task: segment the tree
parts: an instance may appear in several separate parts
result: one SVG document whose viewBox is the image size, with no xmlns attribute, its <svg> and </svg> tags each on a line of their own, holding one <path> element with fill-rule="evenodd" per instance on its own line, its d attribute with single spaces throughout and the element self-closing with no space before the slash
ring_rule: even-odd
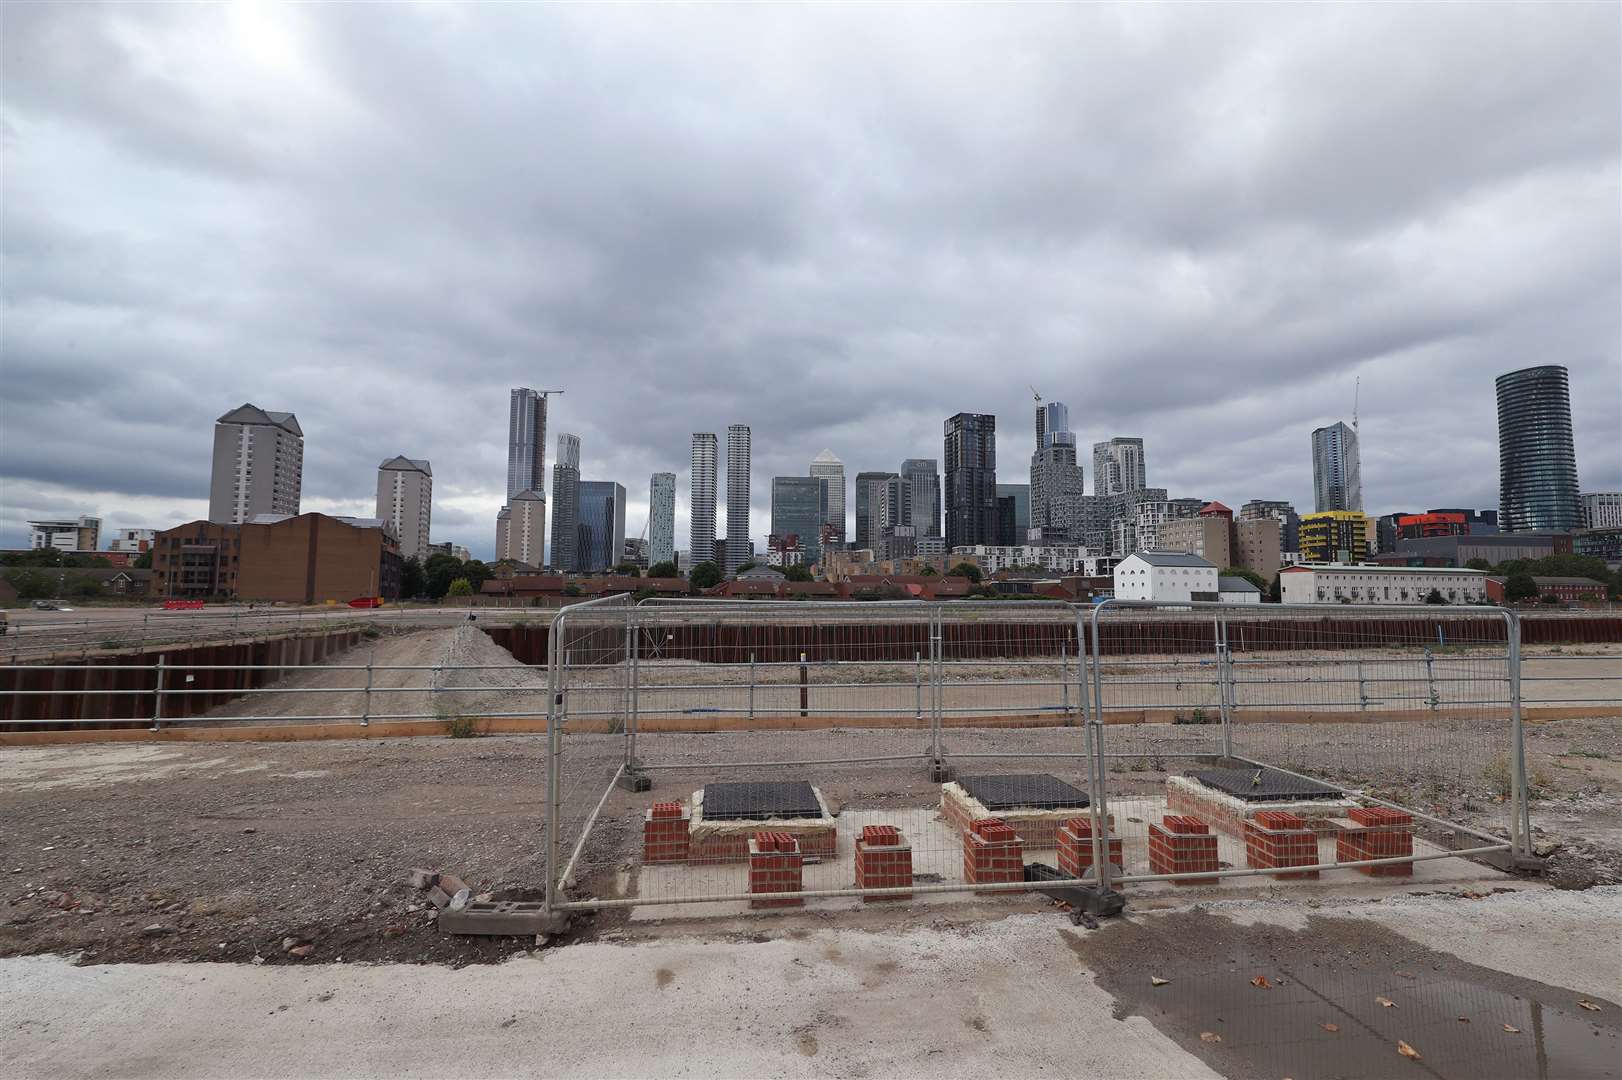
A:
<svg viewBox="0 0 1622 1080">
<path fill-rule="evenodd" d="M 1267 592 L 1268 599 L 1273 602 L 1278 603 L 1282 603 L 1282 581 L 1281 574 L 1275 574 Z"/>
<path fill-rule="evenodd" d="M 668 560 L 652 564 L 648 569 L 647 576 L 651 578 L 665 578 L 678 576 L 679 571 L 676 563 Z"/>
<path fill-rule="evenodd" d="M 0 556 L 6 565 L 16 567 L 59 567 L 64 565 L 63 553 L 58 549 L 51 547 L 8 552 Z"/>
<path fill-rule="evenodd" d="M 1523 601 L 1537 597 L 1538 591 L 1535 581 L 1530 574 L 1522 573 L 1513 573 L 1506 580 L 1504 592 L 1506 601 L 1511 603 Z"/>
<path fill-rule="evenodd" d="M 150 549 L 139 555 L 133 564 L 133 568 L 140 569 L 151 569 L 153 561 L 153 551 Z"/>
<path fill-rule="evenodd" d="M 951 568 L 948 574 L 955 577 L 964 577 L 977 585 L 981 582 L 983 576 L 981 570 L 973 564 L 961 562 Z"/>
<path fill-rule="evenodd" d="M 708 589 L 720 583 L 722 579 L 722 574 L 719 566 L 712 561 L 703 561 L 693 566 L 690 571 L 689 578 L 689 583 L 694 590 Z"/>
<path fill-rule="evenodd" d="M 64 593 L 69 596 L 86 599 L 99 597 L 105 594 L 105 590 L 102 584 L 96 579 L 83 575 L 71 575 L 64 582 Z"/>
<path fill-rule="evenodd" d="M 475 592 L 480 591 L 484 582 L 491 579 L 494 575 L 494 570 L 483 562 L 479 560 L 470 559 L 462 564 L 462 576 L 468 580 Z"/>
<path fill-rule="evenodd" d="M 1541 598 L 1541 603 L 1545 605 L 1557 605 L 1562 602 L 1559 597 L 1552 593 L 1546 593 Z"/>
<path fill-rule="evenodd" d="M 635 566 L 627 562 L 622 562 L 614 567 L 612 571 L 613 575 L 626 576 L 637 578 L 641 576 L 639 569 Z"/>
<path fill-rule="evenodd" d="M 938 576 L 938 573 L 933 566 L 926 565 L 920 572 L 920 576 Z"/>
<path fill-rule="evenodd" d="M 784 568 L 783 572 L 786 580 L 794 582 L 809 582 L 815 580 L 809 569 L 803 565 L 795 564 Z"/>
<path fill-rule="evenodd" d="M 459 577 L 451 582 L 445 594 L 449 597 L 470 597 L 475 593 L 470 581 L 464 577 Z"/>
<path fill-rule="evenodd" d="M 422 564 L 418 558 L 414 556 L 403 562 L 400 592 L 401 597 L 405 599 L 413 598 L 425 594 L 427 587 L 427 578 Z"/>
<path fill-rule="evenodd" d="M 737 573 L 741 573 L 756 568 L 758 564 L 753 561 L 746 561 L 738 567 Z"/>
<path fill-rule="evenodd" d="M 27 567 L 11 571 L 6 575 L 21 599 L 34 599 L 50 597 L 55 594 L 57 587 L 57 576 L 38 568 Z"/>
<path fill-rule="evenodd" d="M 1491 571 L 1492 565 L 1487 559 L 1480 557 L 1476 557 L 1468 560 L 1465 565 L 1466 568 L 1484 571 Z"/>
<path fill-rule="evenodd" d="M 1265 578 L 1251 570 L 1240 567 L 1228 567 L 1220 570 L 1220 576 L 1231 576 L 1241 578 L 1256 586 L 1258 590 L 1265 594 L 1269 591 L 1269 584 Z"/>
<path fill-rule="evenodd" d="M 1425 598 L 1424 603 L 1432 605 L 1445 605 L 1446 601 L 1439 589 L 1432 588 Z"/>
<path fill-rule="evenodd" d="M 429 556 L 424 566 L 427 595 L 435 599 L 445 596 L 452 581 L 466 576 L 463 572 L 463 562 L 450 555 L 438 553 Z"/>
</svg>

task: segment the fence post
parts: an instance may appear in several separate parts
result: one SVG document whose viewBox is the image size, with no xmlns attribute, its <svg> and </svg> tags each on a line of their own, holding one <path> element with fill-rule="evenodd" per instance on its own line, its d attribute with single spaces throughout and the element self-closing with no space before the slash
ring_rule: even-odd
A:
<svg viewBox="0 0 1622 1080">
<path fill-rule="evenodd" d="M 1506 611 L 1507 658 L 1509 670 L 1512 728 L 1512 822 L 1510 828 L 1513 857 L 1532 858 L 1529 800 L 1524 749 L 1524 732 L 1522 710 L 1520 618 L 1514 613 Z"/>
<path fill-rule="evenodd" d="M 800 683 L 800 717 L 808 717 L 808 681 L 807 654 L 803 650 L 800 654 L 799 679 Z"/>
<path fill-rule="evenodd" d="M 1433 663 L 1434 659 L 1432 649 L 1427 645 L 1424 650 L 1428 689 L 1428 701 L 1432 712 L 1437 711 L 1439 702 L 1435 684 Z"/>
<path fill-rule="evenodd" d="M 561 683 L 558 662 L 558 641 L 565 615 L 564 609 L 560 608 L 551 625 L 547 643 L 548 665 L 546 784 L 546 854 L 544 892 L 544 909 L 554 930 L 562 930 L 566 924 L 566 915 L 557 911 L 563 866 L 560 857 L 560 833 L 561 793 L 559 787 L 559 761 L 561 753 Z"/>
<path fill-rule="evenodd" d="M 1061 712 L 1067 725 L 1071 724 L 1068 674 L 1068 652 L 1066 642 L 1060 641 L 1060 650 Z"/>
<path fill-rule="evenodd" d="M 156 674 L 154 692 L 154 704 L 151 731 L 156 733 L 160 728 L 164 698 L 165 678 L 166 655 L 160 654 L 156 668 Z"/>
<path fill-rule="evenodd" d="M 1216 625 L 1217 635 L 1217 665 L 1219 685 L 1219 703 L 1221 726 L 1221 744 L 1223 757 L 1230 759 L 1233 755 L 1232 724 L 1233 678 L 1230 650 L 1227 635 L 1227 622 L 1225 614 L 1219 614 Z"/>
<path fill-rule="evenodd" d="M 1110 889 L 1111 865 L 1108 860 L 1108 815 L 1103 743 L 1104 715 L 1102 698 L 1099 619 L 1106 602 L 1094 606 L 1092 618 L 1092 644 L 1094 675 L 1094 711 L 1087 729 L 1086 747 L 1088 756 L 1091 794 L 1089 801 L 1092 823 L 1093 866 L 1096 885 L 1101 895 Z"/>
<path fill-rule="evenodd" d="M 1360 712 L 1366 710 L 1367 698 L 1363 666 L 1363 662 L 1360 657 L 1356 662 L 1356 666 L 1358 689 L 1358 708 Z"/>
<path fill-rule="evenodd" d="M 942 732 L 944 707 L 943 702 L 943 620 L 942 611 L 938 606 L 931 609 L 929 615 L 929 625 L 931 660 L 930 669 L 931 731 L 931 776 L 939 783 L 950 778 L 945 762 Z"/>
<path fill-rule="evenodd" d="M 755 652 L 750 652 L 749 657 L 749 674 L 747 719 L 753 721 L 755 716 L 756 661 Z"/>
<path fill-rule="evenodd" d="M 923 712 L 922 671 L 921 651 L 915 651 L 915 722 L 921 724 Z"/>
<path fill-rule="evenodd" d="M 365 727 L 369 725 L 375 658 L 375 645 L 369 654 L 366 670 L 366 683 L 363 702 L 363 715 L 361 719 L 361 726 Z"/>
<path fill-rule="evenodd" d="M 635 623 L 637 610 L 634 606 L 627 609 L 628 638 L 629 651 L 627 661 L 630 686 L 627 756 L 626 764 L 628 772 L 635 772 L 641 764 L 636 755 L 640 720 L 639 713 L 640 672 L 639 657 L 639 630 Z M 644 790 L 639 787 L 632 790 Z"/>
</svg>

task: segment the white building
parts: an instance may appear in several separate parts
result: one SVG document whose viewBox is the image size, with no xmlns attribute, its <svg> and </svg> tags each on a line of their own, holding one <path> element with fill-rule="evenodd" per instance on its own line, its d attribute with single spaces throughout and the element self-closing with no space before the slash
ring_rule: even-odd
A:
<svg viewBox="0 0 1622 1080">
<path fill-rule="evenodd" d="M 96 517 L 82 516 L 77 519 L 55 520 L 36 520 L 27 522 L 31 530 L 30 549 L 54 548 L 66 552 L 92 552 L 98 550 L 101 519 Z"/>
<path fill-rule="evenodd" d="M 960 545 L 952 549 L 953 558 L 971 559 L 985 575 L 1014 567 L 1039 566 L 1045 571 L 1066 574 L 1077 573 L 1087 556 L 1087 548 L 1073 545 L 1036 546 L 1032 545 Z"/>
<path fill-rule="evenodd" d="M 1261 591 L 1256 585 L 1243 577 L 1218 575 L 1219 601 L 1226 603 L 1260 604 L 1262 600 Z"/>
<path fill-rule="evenodd" d="M 376 491 L 376 516 L 384 521 L 399 540 L 401 558 L 425 560 L 429 554 L 432 496 L 432 475 L 430 462 L 422 459 L 410 459 L 402 455 L 383 461 L 379 467 Z"/>
<path fill-rule="evenodd" d="M 1423 604 L 1434 589 L 1449 605 L 1487 601 L 1486 572 L 1471 569 L 1422 567 L 1390 567 L 1330 563 L 1285 567 L 1280 573 L 1282 601 L 1286 603 L 1309 604 Z"/>
<path fill-rule="evenodd" d="M 137 554 L 149 551 L 156 536 L 156 529 L 119 529 L 116 536 L 107 543 L 107 551 Z"/>
<path fill-rule="evenodd" d="M 1113 569 L 1114 592 L 1116 599 L 1172 602 L 1187 602 L 1191 600 L 1216 600 L 1219 596 L 1218 568 L 1200 556 L 1176 552 L 1138 552 L 1121 559 Z"/>
<path fill-rule="evenodd" d="M 1581 494 L 1580 501 L 1582 527 L 1591 529 L 1614 528 L 1622 527 L 1622 492 L 1597 492 Z"/>
</svg>

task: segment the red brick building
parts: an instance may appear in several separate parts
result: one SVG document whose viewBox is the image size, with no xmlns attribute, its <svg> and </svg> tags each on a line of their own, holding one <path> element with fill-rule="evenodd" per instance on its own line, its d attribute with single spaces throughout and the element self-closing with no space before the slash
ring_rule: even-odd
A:
<svg viewBox="0 0 1622 1080">
<path fill-rule="evenodd" d="M 156 534 L 153 549 L 153 571 L 162 595 L 168 597 L 302 603 L 344 603 L 360 597 L 398 598 L 402 566 L 397 540 L 377 520 L 333 517 L 315 512 L 292 516 L 262 515 L 238 526 L 197 520 Z"/>
</svg>

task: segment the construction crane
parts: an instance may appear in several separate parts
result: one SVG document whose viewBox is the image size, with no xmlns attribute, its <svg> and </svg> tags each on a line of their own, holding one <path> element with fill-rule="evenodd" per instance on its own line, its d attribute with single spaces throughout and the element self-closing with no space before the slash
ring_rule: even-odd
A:
<svg viewBox="0 0 1622 1080">
<path fill-rule="evenodd" d="M 1042 399 L 1040 393 L 1036 391 L 1034 385 L 1028 384 L 1033 393 L 1034 398 L 1037 405 L 1041 405 Z"/>
<path fill-rule="evenodd" d="M 1354 435 L 1358 430 L 1358 409 L 1360 401 L 1360 376 L 1357 376 L 1354 385 L 1354 392 L 1353 427 Z"/>
</svg>

